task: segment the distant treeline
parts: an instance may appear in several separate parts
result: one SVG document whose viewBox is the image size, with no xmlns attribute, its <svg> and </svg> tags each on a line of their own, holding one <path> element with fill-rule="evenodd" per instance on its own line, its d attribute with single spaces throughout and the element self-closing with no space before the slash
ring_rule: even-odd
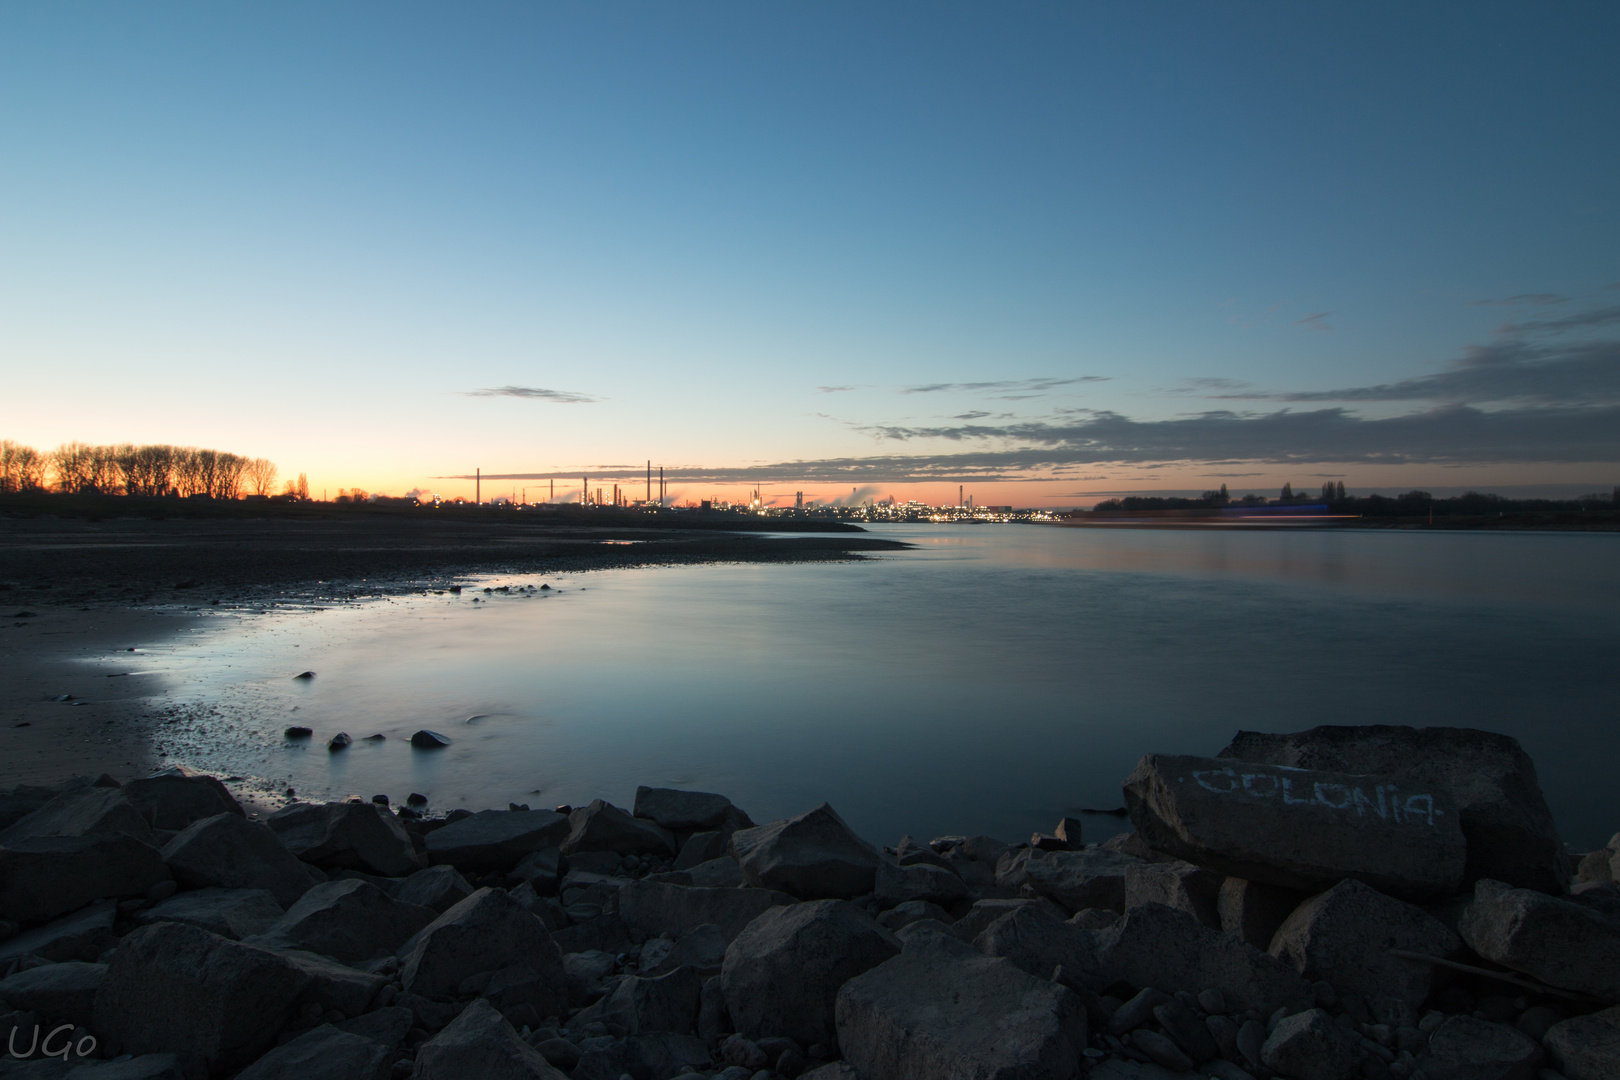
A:
<svg viewBox="0 0 1620 1080">
<path fill-rule="evenodd" d="M 1342 482 L 1324 484 L 1319 492 L 1296 492 L 1286 483 L 1276 499 L 1254 494 L 1232 497 L 1224 484 L 1217 490 L 1206 491 L 1200 497 L 1130 497 L 1111 499 L 1096 504 L 1091 512 L 1157 510 L 1185 510 L 1298 505 L 1325 505 L 1332 513 L 1357 514 L 1366 517 L 1403 517 L 1432 514 L 1436 516 L 1610 510 L 1620 507 L 1620 486 L 1610 494 L 1594 493 L 1567 500 L 1535 499 L 1511 499 L 1495 494 L 1472 492 L 1447 498 L 1436 498 L 1427 491 L 1413 490 L 1393 497 L 1376 494 L 1357 496 L 1348 494 Z"/>
<path fill-rule="evenodd" d="M 0 494 L 52 491 L 67 494 L 196 497 L 230 500 L 247 495 L 272 496 L 278 469 L 272 461 L 211 449 L 165 445 L 90 445 L 72 441 L 46 453 L 8 440 L 0 440 Z M 285 485 L 284 497 L 308 499 L 307 479 L 303 475 Z"/>
</svg>

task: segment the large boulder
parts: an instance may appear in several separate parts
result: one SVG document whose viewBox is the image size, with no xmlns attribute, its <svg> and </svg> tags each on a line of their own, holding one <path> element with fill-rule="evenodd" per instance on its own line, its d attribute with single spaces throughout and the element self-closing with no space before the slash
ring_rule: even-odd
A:
<svg viewBox="0 0 1620 1080">
<path fill-rule="evenodd" d="M 838 989 L 850 979 L 900 953 L 900 942 L 865 911 L 842 900 L 825 900 L 771 908 L 752 921 L 726 948 L 721 978 L 727 1008 L 737 1032 L 751 1039 L 773 1036 L 794 1038 L 802 1047 L 818 1043 L 829 1045 L 836 1039 L 834 1005 Z"/>
<path fill-rule="evenodd" d="M 569 817 L 549 811 L 484 810 L 428 833 L 425 842 L 427 854 L 433 863 L 451 865 L 464 872 L 485 872 L 511 869 L 527 854 L 559 845 L 569 832 Z"/>
<path fill-rule="evenodd" d="M 968 896 L 968 886 L 953 870 L 924 863 L 903 866 L 882 858 L 877 867 L 874 881 L 873 894 L 881 908 L 888 909 L 910 901 L 925 901 L 944 905 Z"/>
<path fill-rule="evenodd" d="M 0 918 L 25 923 L 49 920 L 77 910 L 94 900 L 140 896 L 148 889 L 171 876 L 162 856 L 154 847 L 122 832 L 71 837 L 31 837 L 9 841 L 0 847 Z"/>
<path fill-rule="evenodd" d="M 418 860 L 410 838 L 398 818 L 372 802 L 340 802 L 323 804 L 295 803 L 281 809 L 266 819 L 266 823 L 292 853 L 305 861 L 321 867 L 359 870 L 390 877 L 407 875 L 418 868 Z"/>
<path fill-rule="evenodd" d="M 986 955 L 1005 958 L 1036 978 L 1051 978 L 1056 967 L 1062 966 L 1065 983 L 1084 985 L 1097 989 L 1103 988 L 1095 938 L 1092 933 L 1056 916 L 1046 904 L 1031 903 L 1015 906 L 990 923 L 973 941 L 974 947 Z"/>
<path fill-rule="evenodd" d="M 228 1073 L 247 1064 L 265 1050 L 283 1026 L 294 1003 L 309 981 L 309 975 L 275 952 L 243 945 L 185 924 L 161 923 L 131 931 L 113 954 L 105 980 L 95 1000 L 95 1030 L 130 1054 L 174 1053 L 189 1077 Z"/>
<path fill-rule="evenodd" d="M 837 1045 L 863 1080 L 931 1080 L 943 1076 L 966 1080 L 1068 1080 L 1078 1073 L 1087 1036 L 1086 1013 L 1078 996 L 1061 985 L 1026 974 L 1006 959 L 987 957 L 944 933 L 913 934 L 901 954 L 848 981 L 838 992 L 836 1003 Z"/>
<path fill-rule="evenodd" d="M 1314 996 L 1306 982 L 1292 967 L 1234 937 L 1204 926 L 1186 912 L 1155 904 L 1147 904 L 1130 911 L 1110 927 L 1095 931 L 1103 986 L 1118 980 L 1139 988 L 1152 987 L 1169 994 L 1184 991 L 1195 994 L 1212 987 L 1221 990 L 1230 1009 L 1238 1010 L 1257 1009 L 1266 1014 L 1283 1004 L 1309 1003 Z"/>
<path fill-rule="evenodd" d="M 178 894 L 136 914 L 135 922 L 140 925 L 169 921 L 189 924 L 230 939 L 237 940 L 264 932 L 280 920 L 285 913 L 269 891 L 258 889 L 225 889 L 210 887 Z"/>
<path fill-rule="evenodd" d="M 360 879 L 343 879 L 316 885 L 309 890 L 272 926 L 248 942 L 273 948 L 306 950 L 347 962 L 362 961 L 390 954 L 438 916 L 432 909 L 395 901 L 372 884 Z"/>
<path fill-rule="evenodd" d="M 0 1000 L 15 1009 L 37 1013 L 50 1021 L 66 1021 L 83 1027 L 93 1023 L 93 1008 L 96 995 L 106 979 L 108 965 L 94 962 L 67 961 L 42 965 L 22 970 L 0 981 Z"/>
<path fill-rule="evenodd" d="M 674 942 L 668 952 L 648 966 L 644 955 L 642 973 L 646 975 L 661 975 L 682 966 L 690 967 L 706 978 L 721 972 L 728 943 L 718 927 L 712 924 L 705 924 L 697 927 Z"/>
<path fill-rule="evenodd" d="M 13 960 L 26 956 L 35 956 L 54 963 L 73 960 L 94 961 L 118 942 L 112 931 L 117 911 L 117 902 L 107 900 L 93 903 L 78 911 L 0 942 L 0 971 L 5 970 Z"/>
<path fill-rule="evenodd" d="M 302 950 L 275 950 L 275 954 L 291 964 L 310 979 L 295 1003 L 295 1012 L 317 1005 L 323 1013 L 335 1010 L 350 1016 L 360 1015 L 369 1010 L 382 986 L 389 981 L 387 977 L 352 967 L 325 956 Z"/>
<path fill-rule="evenodd" d="M 226 812 L 193 823 L 166 844 L 161 855 L 176 879 L 191 888 L 262 889 L 268 891 L 282 907 L 290 907 L 312 885 L 311 873 L 267 825 Z"/>
<path fill-rule="evenodd" d="M 644 855 L 674 856 L 679 850 L 670 831 L 649 821 L 643 820 L 598 798 L 586 806 L 573 810 L 569 816 L 569 833 L 560 845 L 563 855 L 571 855 L 581 852 L 612 852 L 622 855 Z"/>
<path fill-rule="evenodd" d="M 1358 1075 L 1362 1053 L 1356 1037 L 1349 1029 L 1340 1025 L 1324 1010 L 1317 1008 L 1290 1015 L 1278 1022 L 1263 1044 L 1260 1056 L 1267 1068 L 1293 1080 L 1349 1080 Z"/>
<path fill-rule="evenodd" d="M 662 828 L 677 833 L 725 830 L 750 827 L 754 824 L 723 795 L 674 789 L 638 786 L 633 806 L 633 817 L 650 820 Z"/>
<path fill-rule="evenodd" d="M 1122 912 L 1125 908 L 1125 890 L 1126 874 L 1132 867 L 1141 865 L 1142 860 L 1097 846 L 1079 851 L 1058 851 L 1036 855 L 1023 864 L 1024 884 L 1037 895 L 1051 900 L 1071 913 L 1090 908 L 1103 908 Z"/>
<path fill-rule="evenodd" d="M 453 865 L 445 864 L 422 869 L 391 888 L 389 896 L 403 903 L 429 908 L 441 914 L 471 894 L 474 890 Z"/>
<path fill-rule="evenodd" d="M 656 1033 L 615 1039 L 593 1039 L 580 1055 L 570 1074 L 573 1080 L 618 1080 L 627 1075 L 645 1080 L 671 1080 L 678 1076 L 708 1069 L 714 1063 L 703 1040 L 694 1036 L 669 1033 Z"/>
<path fill-rule="evenodd" d="M 150 844 L 154 838 L 148 821 L 119 788 L 88 786 L 75 786 L 69 788 L 0 833 L 0 845 L 30 837 L 74 837 L 121 833 Z"/>
<path fill-rule="evenodd" d="M 680 967 L 658 976 L 629 976 L 619 982 L 603 1005 L 601 1015 L 603 1022 L 619 1025 L 630 1035 L 664 1032 L 679 1034 L 692 1034 L 699 1011 L 702 979 L 693 968 Z"/>
<path fill-rule="evenodd" d="M 560 1007 L 565 981 L 560 952 L 541 920 L 521 908 L 504 890 L 482 888 L 441 915 L 400 949 L 400 980 L 405 990 L 430 998 L 453 994 L 467 977 L 498 970 L 520 961 L 528 964 L 553 987 Z"/>
<path fill-rule="evenodd" d="M 1461 830 L 1467 839 L 1466 882 L 1482 877 L 1548 892 L 1561 892 L 1569 874 L 1550 809 L 1539 786 L 1533 762 L 1513 737 L 1467 728 L 1373 725 L 1369 726 L 1324 726 L 1286 735 L 1240 731 L 1218 757 L 1254 763 L 1361 774 L 1385 775 L 1406 772 L 1422 784 L 1448 791 L 1459 809 Z"/>
<path fill-rule="evenodd" d="M 1563 989 L 1586 993 L 1609 1001 L 1620 1000 L 1620 923 L 1604 915 L 1600 910 L 1572 899 L 1553 898 L 1542 893 L 1483 879 L 1476 883 L 1474 898 L 1464 910 L 1458 925 L 1463 939 L 1480 956 Z"/>
<path fill-rule="evenodd" d="M 1227 877 L 1222 882 L 1217 897 L 1217 908 L 1221 929 L 1264 951 L 1268 950 L 1276 931 L 1288 917 L 1310 894 L 1237 877 Z"/>
<path fill-rule="evenodd" d="M 1125 905 L 1127 910 L 1148 903 L 1157 903 L 1185 911 L 1213 929 L 1222 929 L 1218 900 L 1224 878 L 1220 875 L 1183 861 L 1145 863 L 1127 868 L 1125 878 Z"/>
<path fill-rule="evenodd" d="M 1389 949 L 1401 950 L 1446 959 L 1458 951 L 1462 943 L 1455 932 L 1422 909 L 1384 895 L 1357 881 L 1347 880 L 1301 904 L 1276 931 L 1268 952 L 1296 968 L 1309 981 L 1329 981 L 1339 993 L 1355 993 L 1364 997 L 1397 996 L 1417 1008 L 1428 998 L 1434 978 L 1431 964 L 1389 956 Z"/>
<path fill-rule="evenodd" d="M 495 1008 L 486 1001 L 478 1000 L 468 1006 L 447 1027 L 418 1050 L 412 1080 L 565 1080 L 564 1075 L 551 1066 L 539 1052 L 527 1045 Z"/>
<path fill-rule="evenodd" d="M 879 859 L 875 849 L 855 834 L 830 805 L 824 804 L 795 816 L 733 833 L 729 843 L 729 852 L 740 864 L 747 882 L 756 887 L 778 889 L 801 899 L 846 899 L 872 892 Z"/>
<path fill-rule="evenodd" d="M 706 924 L 715 925 L 728 944 L 742 929 L 770 907 L 793 903 L 793 897 L 770 889 L 702 888 L 643 879 L 620 888 L 617 893 L 618 915 L 625 927 L 647 935 L 677 939 Z"/>
<path fill-rule="evenodd" d="M 1453 894 L 1462 883 L 1467 850 L 1455 801 L 1445 789 L 1402 773 L 1362 774 L 1288 768 L 1230 760 L 1151 754 L 1144 756 L 1124 786 L 1125 801 L 1138 831 L 1155 849 L 1221 873 L 1291 888 L 1325 889 L 1348 877 L 1361 880 L 1384 892 L 1414 899 Z"/>
<path fill-rule="evenodd" d="M 1432 1032 L 1418 1066 L 1430 1080 L 1533 1080 L 1543 1057 L 1543 1051 L 1537 1042 L 1515 1028 L 1466 1015 L 1450 1017 Z"/>
<path fill-rule="evenodd" d="M 140 810 L 154 828 L 178 831 L 199 820 L 227 811 L 245 817 L 243 809 L 222 782 L 214 777 L 177 766 L 125 784 L 121 790 L 130 803 Z"/>
<path fill-rule="evenodd" d="M 1545 1034 L 1543 1042 L 1558 1070 L 1569 1080 L 1611 1080 L 1620 1074 L 1620 1005 L 1599 1012 L 1562 1021 L 1553 1025 Z"/>
<path fill-rule="evenodd" d="M 268 1052 L 236 1076 L 235 1080 L 380 1080 L 389 1075 L 391 1055 L 390 1048 L 370 1038 L 344 1031 L 330 1024 L 323 1024 Z"/>
</svg>

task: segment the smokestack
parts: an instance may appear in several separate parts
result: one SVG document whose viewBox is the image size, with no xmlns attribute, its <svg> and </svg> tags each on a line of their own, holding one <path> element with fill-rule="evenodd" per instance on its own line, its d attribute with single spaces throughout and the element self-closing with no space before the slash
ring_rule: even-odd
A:
<svg viewBox="0 0 1620 1080">
<path fill-rule="evenodd" d="M 646 484 L 647 486 L 645 502 L 651 503 L 651 467 L 649 458 L 647 465 Z"/>
<path fill-rule="evenodd" d="M 475 505 L 481 505 L 481 468 L 475 468 Z"/>
</svg>

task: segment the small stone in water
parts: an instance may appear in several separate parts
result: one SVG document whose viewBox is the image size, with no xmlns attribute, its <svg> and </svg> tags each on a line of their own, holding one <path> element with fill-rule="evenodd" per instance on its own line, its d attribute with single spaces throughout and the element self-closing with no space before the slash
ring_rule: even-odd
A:
<svg viewBox="0 0 1620 1080">
<path fill-rule="evenodd" d="M 352 741 L 350 736 L 346 733 L 340 732 L 329 741 L 329 750 L 334 751 L 343 750 L 348 748 Z"/>
<path fill-rule="evenodd" d="M 310 738 L 313 733 L 311 728 L 302 726 L 292 726 L 285 729 L 284 734 L 286 738 L 293 739 Z"/>
<path fill-rule="evenodd" d="M 416 748 L 429 749 L 438 749 L 450 745 L 451 740 L 441 734 L 425 729 L 416 732 L 411 738 L 411 745 Z"/>
</svg>

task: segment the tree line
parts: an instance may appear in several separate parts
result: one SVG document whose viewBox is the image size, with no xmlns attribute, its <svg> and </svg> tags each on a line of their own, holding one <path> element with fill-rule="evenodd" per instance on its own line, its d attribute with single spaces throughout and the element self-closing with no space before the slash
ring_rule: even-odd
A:
<svg viewBox="0 0 1620 1080">
<path fill-rule="evenodd" d="M 1596 492 L 1573 499 L 1511 499 L 1498 495 L 1471 491 L 1451 498 L 1437 498 L 1427 491 L 1413 490 L 1392 497 L 1375 494 L 1357 496 L 1348 494 L 1342 481 L 1323 483 L 1319 493 L 1297 492 L 1286 482 L 1275 499 L 1256 494 L 1230 495 L 1225 484 L 1198 497 L 1131 496 L 1106 500 L 1095 505 L 1092 511 L 1185 510 L 1237 507 L 1283 506 L 1305 504 L 1323 505 L 1334 512 L 1372 517 L 1397 517 L 1423 515 L 1476 515 L 1496 513 L 1610 511 L 1620 506 L 1620 486 L 1610 494 Z"/>
<path fill-rule="evenodd" d="M 213 449 L 159 444 L 92 445 L 72 441 L 46 453 L 10 440 L 0 440 L 0 494 L 53 491 L 69 494 L 200 497 L 232 501 L 245 495 L 271 496 L 279 470 L 273 462 Z M 308 499 L 307 479 L 301 474 L 297 481 L 288 481 L 282 494 L 292 498 Z"/>
</svg>

